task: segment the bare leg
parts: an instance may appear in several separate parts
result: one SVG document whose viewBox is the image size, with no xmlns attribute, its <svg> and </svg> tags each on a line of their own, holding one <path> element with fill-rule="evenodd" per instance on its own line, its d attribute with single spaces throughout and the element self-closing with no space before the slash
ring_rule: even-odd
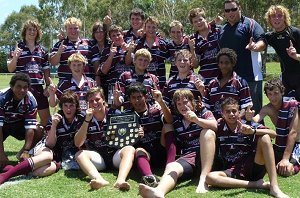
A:
<svg viewBox="0 0 300 198">
<path fill-rule="evenodd" d="M 51 162 L 51 163 L 36 169 L 33 171 L 33 175 L 36 176 L 42 177 L 49 176 L 55 173 L 57 168 L 55 163 L 53 162 Z"/>
<path fill-rule="evenodd" d="M 119 170 L 117 179 L 114 185 L 114 187 L 115 187 L 121 190 L 128 190 L 130 189 L 130 185 L 127 181 L 126 183 L 126 179 L 131 169 L 133 164 L 135 151 L 134 147 L 130 146 L 125 146 L 125 147 L 121 149 L 120 154 L 121 161 L 119 165 Z"/>
<path fill-rule="evenodd" d="M 215 132 L 211 130 L 207 129 L 203 129 L 201 132 L 200 137 L 200 148 L 201 162 L 201 166 L 202 168 L 200 177 L 198 185 L 196 189 L 196 193 L 204 193 L 208 192 L 208 187 L 206 183 L 205 182 L 207 174 L 210 172 L 212 167 L 214 158 L 215 150 Z"/>
<path fill-rule="evenodd" d="M 270 182 L 270 194 L 276 197 L 282 198 L 289 197 L 281 191 L 278 184 L 277 180 L 277 176 L 275 164 L 274 153 L 270 137 L 267 135 L 263 135 L 265 136 L 260 137 L 258 141 L 256 154 L 255 158 L 255 162 L 258 164 L 265 164 L 266 170 L 267 170 Z"/>
<path fill-rule="evenodd" d="M 174 188 L 176 184 L 179 177 L 181 177 L 181 176 L 183 172 L 183 167 L 177 162 L 173 162 L 168 164 L 159 184 L 156 188 L 150 187 L 146 185 L 142 184 L 139 184 L 139 193 L 142 197 L 147 198 L 153 198 L 153 197 L 157 198 L 161 198 L 163 197 Z"/>
<path fill-rule="evenodd" d="M 48 120 L 50 117 L 50 113 L 49 108 L 44 109 L 38 110 L 39 118 L 40 116 L 40 124 L 45 127 L 47 124 Z"/>
<path fill-rule="evenodd" d="M 82 151 L 78 151 L 75 156 L 78 163 L 82 171 L 87 175 L 88 175 L 91 180 L 90 185 L 92 189 L 98 189 L 109 184 L 109 182 L 104 179 L 100 174 L 95 166 L 91 161 L 91 152 L 93 152 L 94 151 L 80 150 Z"/>
<path fill-rule="evenodd" d="M 228 188 L 252 188 L 269 189 L 269 183 L 262 181 L 264 180 L 253 181 L 249 181 L 237 179 L 229 177 L 228 178 L 224 171 L 213 171 L 215 172 L 211 172 L 207 175 L 206 180 L 207 184 L 212 186 Z"/>
</svg>

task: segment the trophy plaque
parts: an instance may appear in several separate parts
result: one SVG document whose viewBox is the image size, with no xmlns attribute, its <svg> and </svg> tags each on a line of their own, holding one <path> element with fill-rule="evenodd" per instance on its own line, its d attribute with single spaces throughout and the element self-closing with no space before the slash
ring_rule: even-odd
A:
<svg viewBox="0 0 300 198">
<path fill-rule="evenodd" d="M 140 125 L 139 126 L 138 118 L 139 118 L 137 114 L 135 113 L 130 113 L 132 114 L 128 114 L 114 115 L 109 118 L 109 120 L 108 125 L 106 133 L 106 139 L 108 142 L 109 146 L 120 148 L 125 147 L 123 146 L 131 145 L 135 144 L 138 140 L 138 133 Z"/>
</svg>

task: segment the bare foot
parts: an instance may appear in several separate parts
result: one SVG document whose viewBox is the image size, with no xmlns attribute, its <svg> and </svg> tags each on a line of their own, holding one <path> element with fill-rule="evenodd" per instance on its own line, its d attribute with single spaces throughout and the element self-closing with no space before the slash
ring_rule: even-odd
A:
<svg viewBox="0 0 300 198">
<path fill-rule="evenodd" d="M 162 192 L 155 188 L 147 186 L 148 185 L 143 184 L 139 184 L 139 194 L 144 198 L 164 198 L 164 194 Z"/>
<path fill-rule="evenodd" d="M 261 180 L 258 180 L 254 183 L 256 183 L 256 188 L 265 189 L 270 189 L 270 183 L 269 182 L 265 182 L 263 179 L 259 179 Z"/>
<path fill-rule="evenodd" d="M 270 194 L 275 197 L 278 198 L 289 198 L 289 196 L 282 192 L 278 186 L 273 186 L 275 187 L 270 187 Z"/>
<path fill-rule="evenodd" d="M 91 188 L 96 190 L 102 187 L 109 185 L 109 182 L 103 179 L 104 180 L 96 179 L 92 179 L 89 184 L 91 187 Z"/>
<path fill-rule="evenodd" d="M 200 180 L 199 181 L 198 185 L 196 189 L 196 193 L 202 193 L 200 194 L 204 193 L 207 193 L 209 189 L 207 184 L 205 183 L 205 179 L 204 181 Z"/>
<path fill-rule="evenodd" d="M 130 184 L 129 183 L 125 181 L 121 182 L 120 181 L 116 181 L 116 183 L 114 185 L 115 188 L 117 188 L 122 191 L 126 191 L 130 190 Z"/>
</svg>

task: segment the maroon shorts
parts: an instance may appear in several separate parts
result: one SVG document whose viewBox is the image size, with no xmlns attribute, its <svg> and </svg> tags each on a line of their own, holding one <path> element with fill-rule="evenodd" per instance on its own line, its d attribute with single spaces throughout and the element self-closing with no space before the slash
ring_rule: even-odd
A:
<svg viewBox="0 0 300 198">
<path fill-rule="evenodd" d="M 227 176 L 230 177 L 243 180 L 252 181 L 256 181 L 263 178 L 266 173 L 265 165 L 260 165 L 254 162 L 255 153 L 254 153 L 245 160 L 238 164 L 236 164 L 233 166 L 224 171 Z"/>
<path fill-rule="evenodd" d="M 40 110 L 46 109 L 49 108 L 49 104 L 48 99 L 45 95 L 44 97 L 44 92 L 43 85 L 32 85 L 30 91 L 31 91 L 33 95 L 36 99 L 38 105 L 37 109 Z"/>
</svg>

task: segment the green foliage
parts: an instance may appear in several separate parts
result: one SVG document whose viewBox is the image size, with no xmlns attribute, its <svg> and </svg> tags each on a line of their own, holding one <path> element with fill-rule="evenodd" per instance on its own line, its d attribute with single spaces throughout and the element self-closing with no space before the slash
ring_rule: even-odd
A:
<svg viewBox="0 0 300 198">
<path fill-rule="evenodd" d="M 0 73 L 6 73 L 8 72 L 7 67 L 7 61 L 6 63 L 7 59 L 7 55 L 4 51 L 0 51 Z"/>
</svg>

